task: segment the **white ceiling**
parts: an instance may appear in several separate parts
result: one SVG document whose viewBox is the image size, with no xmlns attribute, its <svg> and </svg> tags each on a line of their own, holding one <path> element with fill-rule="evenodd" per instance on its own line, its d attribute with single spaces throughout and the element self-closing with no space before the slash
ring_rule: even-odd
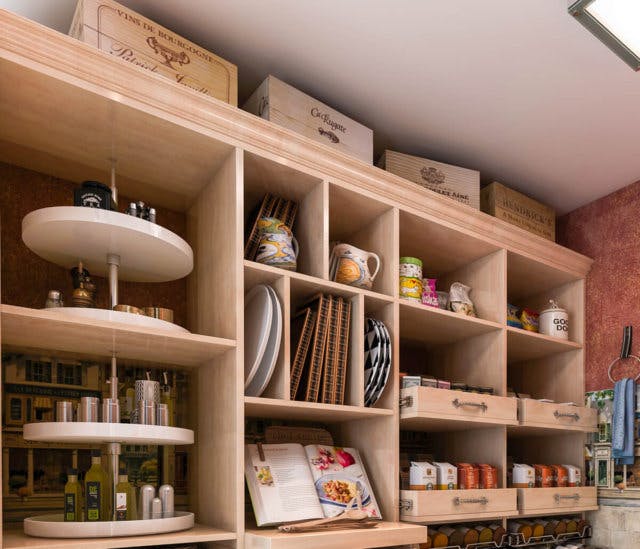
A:
<svg viewBox="0 0 640 549">
<path fill-rule="evenodd" d="M 388 148 L 480 170 L 484 181 L 496 179 L 551 205 L 561 214 L 640 179 L 640 77 L 594 38 L 567 13 L 567 0 L 263 0 L 125 0 L 121 2 L 238 65 L 241 103 L 269 72 L 374 129 L 377 154 Z M 1 5 L 66 33 L 76 0 L 0 0 Z"/>
</svg>

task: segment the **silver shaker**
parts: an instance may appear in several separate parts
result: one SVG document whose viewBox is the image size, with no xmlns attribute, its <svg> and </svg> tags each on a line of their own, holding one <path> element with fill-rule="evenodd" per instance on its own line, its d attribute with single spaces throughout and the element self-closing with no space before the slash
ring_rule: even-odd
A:
<svg viewBox="0 0 640 549">
<path fill-rule="evenodd" d="M 155 497 L 155 487 L 148 484 L 144 484 L 140 489 L 140 494 L 139 498 L 140 502 L 139 507 L 139 511 L 140 519 L 146 520 L 151 519 L 152 513 L 152 503 Z"/>
<path fill-rule="evenodd" d="M 170 485 L 166 484 L 161 486 L 158 490 L 158 495 L 162 503 L 163 514 L 163 518 L 172 518 L 174 515 L 174 488 Z"/>
</svg>

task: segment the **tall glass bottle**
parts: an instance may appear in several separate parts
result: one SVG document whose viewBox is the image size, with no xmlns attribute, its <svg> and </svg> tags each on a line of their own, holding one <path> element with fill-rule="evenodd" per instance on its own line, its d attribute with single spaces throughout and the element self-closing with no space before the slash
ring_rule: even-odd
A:
<svg viewBox="0 0 640 549">
<path fill-rule="evenodd" d="M 119 481 L 116 488 L 116 520 L 133 520 L 137 519 L 137 507 L 135 489 L 129 482 L 125 464 L 121 464 L 119 470 Z"/>
<path fill-rule="evenodd" d="M 83 492 L 82 487 L 78 481 L 78 471 L 74 468 L 68 469 L 68 479 L 64 491 L 64 521 L 69 521 L 74 522 L 83 520 Z"/>
<path fill-rule="evenodd" d="M 85 476 L 85 502 L 86 510 L 85 515 L 87 521 L 111 521 L 111 492 L 109 478 L 102 466 L 101 454 L 101 450 L 91 450 L 91 466 Z"/>
</svg>

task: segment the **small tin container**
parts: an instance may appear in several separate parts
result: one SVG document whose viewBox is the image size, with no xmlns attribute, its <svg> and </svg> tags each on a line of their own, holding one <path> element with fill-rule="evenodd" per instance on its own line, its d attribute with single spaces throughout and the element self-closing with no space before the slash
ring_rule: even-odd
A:
<svg viewBox="0 0 640 549">
<path fill-rule="evenodd" d="M 399 276 L 404 277 L 415 278 L 422 279 L 423 263 L 419 258 L 411 257 L 405 256 L 407 257 L 401 257 L 399 261 Z"/>
<path fill-rule="evenodd" d="M 166 484 L 159 487 L 158 494 L 159 498 L 162 504 L 162 518 L 172 518 L 174 515 L 174 488 L 170 485 Z"/>
<path fill-rule="evenodd" d="M 56 422 L 74 422 L 73 411 L 73 403 L 69 401 L 58 401 L 56 404 Z"/>
<path fill-rule="evenodd" d="M 422 301 L 422 294 L 423 288 L 421 279 L 416 277 L 412 277 L 400 276 L 399 281 L 399 294 L 401 298 L 407 299 L 421 303 Z"/>
<path fill-rule="evenodd" d="M 152 503 L 155 499 L 155 487 L 149 484 L 145 484 L 140 488 L 140 492 L 139 501 L 140 499 L 139 511 L 140 519 L 146 520 L 152 518 Z"/>
<path fill-rule="evenodd" d="M 569 339 L 569 320 L 567 311 L 559 307 L 557 303 L 553 300 L 549 300 L 549 307 L 541 312 L 539 316 L 539 332 L 551 336 L 555 338 L 567 340 Z"/>
<path fill-rule="evenodd" d="M 172 309 L 152 306 L 153 307 L 144 307 L 143 311 L 145 315 L 151 317 L 173 323 L 174 314 Z"/>
<path fill-rule="evenodd" d="M 467 386 L 465 383 L 459 382 L 452 382 L 451 385 L 451 390 L 462 391 L 467 391 Z"/>
<path fill-rule="evenodd" d="M 437 388 L 442 389 L 447 389 L 447 390 L 451 389 L 451 382 L 446 380 L 442 380 L 438 379 L 437 382 Z"/>
<path fill-rule="evenodd" d="M 78 409 L 78 422 L 99 422 L 99 411 L 100 399 L 97 397 L 81 397 L 80 403 Z"/>
<path fill-rule="evenodd" d="M 95 181 L 84 181 L 79 188 L 74 189 L 74 205 L 84 207 L 97 208 L 107 210 L 112 210 L 114 205 L 112 198 L 111 189 L 105 184 Z"/>
</svg>

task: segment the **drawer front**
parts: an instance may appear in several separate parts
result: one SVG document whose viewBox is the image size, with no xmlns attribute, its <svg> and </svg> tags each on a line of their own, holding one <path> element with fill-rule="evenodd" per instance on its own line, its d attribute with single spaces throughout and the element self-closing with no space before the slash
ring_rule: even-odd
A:
<svg viewBox="0 0 640 549">
<path fill-rule="evenodd" d="M 517 421 L 517 399 L 513 398 L 426 387 L 410 387 L 401 391 L 401 397 L 410 397 L 411 406 L 403 407 L 401 412 L 424 413 L 435 413 L 442 417 L 464 419 L 475 418 L 490 419 L 513 423 Z"/>
<path fill-rule="evenodd" d="M 521 399 L 519 402 L 520 420 L 527 423 L 538 424 L 543 424 L 566 427 L 578 427 L 587 430 L 596 430 L 597 422 L 597 410 L 590 408 L 562 405 L 551 403 L 540 402 L 532 399 Z"/>
<path fill-rule="evenodd" d="M 443 490 L 421 491 L 401 490 L 401 499 L 403 503 L 401 513 L 401 518 L 419 517 L 427 519 L 431 516 L 454 515 L 476 515 L 486 513 L 493 513 L 497 516 L 512 513 L 517 510 L 517 489 L 489 489 L 487 490 Z"/>
<path fill-rule="evenodd" d="M 534 511 L 538 509 L 553 509 L 574 508 L 589 507 L 597 505 L 597 488 L 593 487 L 567 487 L 563 488 L 518 488 L 518 508 L 522 511 Z"/>
</svg>

